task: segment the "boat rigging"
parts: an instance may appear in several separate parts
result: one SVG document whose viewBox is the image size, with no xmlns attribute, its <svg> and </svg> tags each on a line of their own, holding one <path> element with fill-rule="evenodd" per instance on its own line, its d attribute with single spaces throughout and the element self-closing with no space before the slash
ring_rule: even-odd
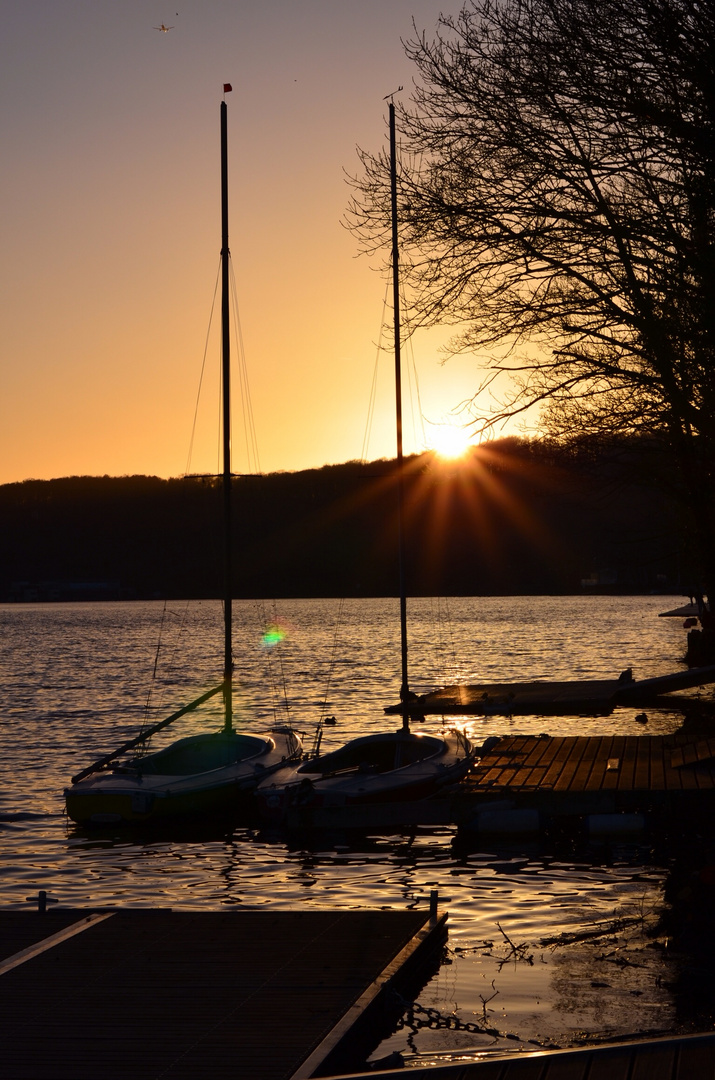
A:
<svg viewBox="0 0 715 1080">
<path fill-rule="evenodd" d="M 78 773 L 64 792 L 68 815 L 77 823 L 94 824 L 184 816 L 204 815 L 236 808 L 261 780 L 290 761 L 300 759 L 303 744 L 291 727 L 274 727 L 262 734 L 236 733 L 233 723 L 232 591 L 231 405 L 231 375 L 228 210 L 228 162 L 227 107 L 223 100 L 220 107 L 221 165 L 221 369 L 222 375 L 224 580 L 223 585 L 224 662 L 222 683 Z M 157 752 L 119 760 L 155 734 L 221 692 L 224 706 L 223 726 L 220 732 L 186 737 Z M 224 93 L 231 86 L 224 83 Z"/>
<path fill-rule="evenodd" d="M 398 233 L 396 128 L 394 103 L 389 100 L 389 119 L 392 263 L 396 427 L 400 650 L 401 685 L 399 711 L 402 717 L 401 730 L 362 736 L 321 757 L 315 755 L 304 763 L 285 767 L 259 785 L 257 795 L 262 813 L 270 819 L 288 822 L 294 809 L 304 812 L 334 806 L 387 803 L 427 798 L 466 775 L 474 759 L 475 751 L 464 733 L 455 729 L 436 735 L 415 734 L 410 731 L 410 716 L 422 713 L 415 705 L 416 697 L 409 688 L 408 664 L 406 561 L 406 541 L 404 515 L 404 466 L 402 432 L 401 332 Z"/>
</svg>

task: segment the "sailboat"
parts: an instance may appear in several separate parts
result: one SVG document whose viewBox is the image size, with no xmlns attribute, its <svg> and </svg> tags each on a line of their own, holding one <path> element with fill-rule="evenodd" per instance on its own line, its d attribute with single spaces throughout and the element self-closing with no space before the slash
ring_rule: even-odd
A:
<svg viewBox="0 0 715 1080">
<path fill-rule="evenodd" d="M 361 806 L 427 798 L 463 778 L 472 766 L 476 752 L 463 732 L 453 729 L 438 735 L 415 733 L 410 730 L 410 717 L 423 718 L 408 682 L 407 639 L 407 599 L 405 573 L 404 478 L 402 430 L 401 343 L 398 229 L 397 224 L 397 168 L 395 106 L 389 101 L 391 192 L 392 256 L 397 462 L 397 489 L 401 666 L 400 708 L 403 726 L 396 731 L 372 734 L 355 739 L 335 751 L 286 766 L 259 784 L 256 793 L 263 818 L 275 821 L 289 821 L 292 810 L 308 811 L 350 806 Z"/>
<path fill-rule="evenodd" d="M 301 758 L 302 740 L 290 727 L 275 727 L 261 734 L 237 732 L 233 725 L 231 481 L 229 266 L 228 225 L 227 106 L 221 101 L 221 202 L 222 236 L 221 256 L 222 306 L 223 484 L 224 518 L 224 677 L 220 684 L 75 775 L 64 794 L 68 816 L 79 824 L 100 824 L 203 815 L 233 809 L 254 791 L 259 782 L 289 762 Z M 220 693 L 223 698 L 224 723 L 221 731 L 182 738 L 165 748 L 152 753 L 141 753 L 141 749 L 150 737 Z"/>
</svg>

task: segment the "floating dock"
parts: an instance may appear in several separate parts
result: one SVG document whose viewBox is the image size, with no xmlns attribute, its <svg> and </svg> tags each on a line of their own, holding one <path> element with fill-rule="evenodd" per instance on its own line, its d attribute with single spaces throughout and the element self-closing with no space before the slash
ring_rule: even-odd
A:
<svg viewBox="0 0 715 1080">
<path fill-rule="evenodd" d="M 683 731 L 664 736 L 623 736 L 583 737 L 517 736 L 501 738 L 489 748 L 468 777 L 467 786 L 472 792 L 544 792 L 582 794 L 589 793 L 658 793 L 715 789 L 715 738 L 692 737 Z"/>
<path fill-rule="evenodd" d="M 55 909 L 46 914 L 0 911 L 0 1032 L 3 1080 L 192 1080 L 244 1077 L 253 1080 L 305 1080 L 313 1074 L 356 1068 L 388 1032 L 383 1029 L 388 989 L 402 985 L 418 991 L 445 937 L 446 915 L 425 911 L 344 910 L 187 912 L 165 910 L 75 911 Z"/>
<path fill-rule="evenodd" d="M 534 681 L 525 683 L 481 684 L 455 684 L 415 697 L 409 704 L 409 712 L 418 715 L 481 715 L 597 716 L 609 715 L 618 707 L 642 707 L 655 706 L 677 709 L 688 705 L 687 698 L 671 696 L 676 692 L 715 683 L 715 665 L 703 666 L 643 680 L 635 680 L 629 668 L 617 678 L 606 680 Z M 386 714 L 401 715 L 406 707 L 401 703 L 385 708 Z"/>
<path fill-rule="evenodd" d="M 484 754 L 463 785 L 459 812 L 463 821 L 469 820 L 470 808 L 476 811 L 487 810 L 486 798 L 511 801 L 515 806 L 532 808 L 544 816 L 563 816 L 649 812 L 666 809 L 675 816 L 712 802 L 715 797 L 715 738 L 694 737 L 682 730 L 667 736 L 553 737 L 545 736 L 514 736 L 500 739 Z"/>
<path fill-rule="evenodd" d="M 672 823 L 715 806 L 715 738 L 682 730 L 661 736 L 560 737 L 521 735 L 500 738 L 489 744 L 468 777 L 442 796 L 409 803 L 322 806 L 317 808 L 291 808 L 286 820 L 289 829 L 365 829 L 456 824 L 482 832 L 507 833 L 535 833 L 557 819 L 580 825 L 582 818 L 589 832 L 623 832 L 644 827 L 647 816 L 667 813 Z"/>
</svg>

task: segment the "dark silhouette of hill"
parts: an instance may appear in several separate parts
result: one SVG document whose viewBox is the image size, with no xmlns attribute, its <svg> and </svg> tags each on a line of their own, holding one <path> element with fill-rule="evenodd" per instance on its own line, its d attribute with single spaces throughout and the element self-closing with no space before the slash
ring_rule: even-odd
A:
<svg viewBox="0 0 715 1080">
<path fill-rule="evenodd" d="M 582 579 L 591 579 L 591 587 L 634 591 L 689 587 L 685 532 L 674 500 L 662 492 L 665 469 L 634 442 L 606 448 L 562 449 L 543 443 L 508 438 L 478 449 L 465 461 L 451 465 L 426 454 L 407 459 L 406 506 L 409 593 L 427 595 L 555 593 L 582 591 Z M 213 597 L 221 594 L 221 492 L 215 478 L 162 479 L 144 476 L 113 478 L 105 476 L 22 482 L 0 486 L 0 598 L 7 600 L 124 597 Z M 235 593 L 238 597 L 393 595 L 397 593 L 395 465 L 392 461 L 335 465 L 299 472 L 237 478 L 234 487 Z"/>
</svg>

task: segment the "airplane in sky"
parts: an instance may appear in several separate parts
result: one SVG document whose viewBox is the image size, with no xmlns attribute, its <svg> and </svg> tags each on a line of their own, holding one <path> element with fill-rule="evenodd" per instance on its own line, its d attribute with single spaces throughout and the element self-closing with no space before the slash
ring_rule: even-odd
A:
<svg viewBox="0 0 715 1080">
<path fill-rule="evenodd" d="M 152 27 L 155 29 L 162 32 L 168 32 L 176 27 L 172 26 L 165 26 L 163 23 L 159 26 Z"/>
</svg>

